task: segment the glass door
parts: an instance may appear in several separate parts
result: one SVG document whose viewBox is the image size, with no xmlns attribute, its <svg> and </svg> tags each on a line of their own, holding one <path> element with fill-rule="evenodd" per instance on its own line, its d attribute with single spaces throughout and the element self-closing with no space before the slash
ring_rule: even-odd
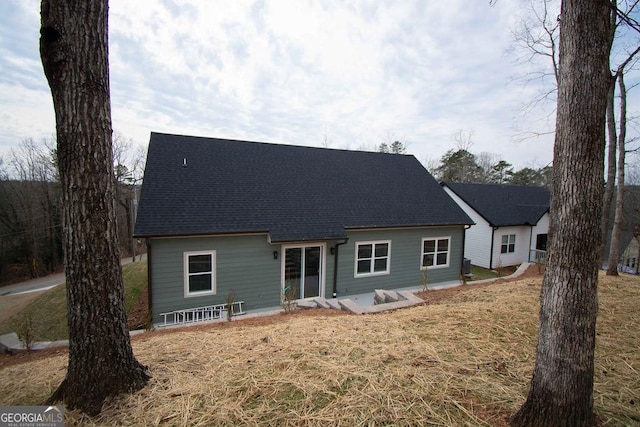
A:
<svg viewBox="0 0 640 427">
<path fill-rule="evenodd" d="M 301 298 L 307 298 L 320 296 L 321 254 L 321 246 L 315 246 L 304 248 L 304 275 L 301 294 Z"/>
<path fill-rule="evenodd" d="M 308 246 L 288 247 L 283 248 L 285 255 L 283 261 L 283 291 L 288 299 L 299 299 L 316 297 L 321 295 L 323 279 L 322 275 L 323 271 L 323 246 L 315 245 Z"/>
</svg>

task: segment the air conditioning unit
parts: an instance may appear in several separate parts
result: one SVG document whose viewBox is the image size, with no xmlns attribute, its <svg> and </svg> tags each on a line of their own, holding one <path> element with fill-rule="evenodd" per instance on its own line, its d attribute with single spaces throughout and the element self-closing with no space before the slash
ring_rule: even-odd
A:
<svg viewBox="0 0 640 427">
<path fill-rule="evenodd" d="M 467 258 L 465 258 L 463 259 L 462 270 L 462 274 L 466 276 L 467 277 L 471 277 L 471 260 Z"/>
</svg>

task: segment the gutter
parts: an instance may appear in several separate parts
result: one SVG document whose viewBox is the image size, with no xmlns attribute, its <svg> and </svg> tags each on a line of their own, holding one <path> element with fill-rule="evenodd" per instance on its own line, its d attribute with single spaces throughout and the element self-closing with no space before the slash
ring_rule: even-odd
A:
<svg viewBox="0 0 640 427">
<path fill-rule="evenodd" d="M 333 298 L 337 298 L 337 284 L 338 264 L 338 260 L 339 246 L 346 244 L 349 240 L 349 238 L 345 238 L 343 242 L 339 243 L 336 243 L 334 247 L 334 264 L 333 291 Z"/>
<path fill-rule="evenodd" d="M 133 236 L 135 238 L 142 238 L 146 239 L 159 238 L 188 238 L 211 237 L 229 236 L 242 235 L 258 235 L 269 234 L 268 230 L 256 230 L 252 231 L 240 231 L 218 232 L 208 232 L 186 233 L 158 234 L 148 233 L 150 234 L 138 234 L 134 233 Z"/>
</svg>

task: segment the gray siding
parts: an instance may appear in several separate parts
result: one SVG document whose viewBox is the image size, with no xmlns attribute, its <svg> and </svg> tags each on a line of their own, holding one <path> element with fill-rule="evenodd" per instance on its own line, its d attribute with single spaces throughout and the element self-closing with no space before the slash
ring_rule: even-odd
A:
<svg viewBox="0 0 640 427">
<path fill-rule="evenodd" d="M 377 289 L 394 289 L 413 286 L 417 288 L 422 287 L 421 254 L 422 238 L 451 236 L 451 246 L 449 268 L 438 268 L 428 270 L 428 285 L 459 280 L 462 255 L 462 245 L 463 227 L 435 227 L 433 228 L 355 231 L 349 232 L 349 243 L 340 247 L 338 273 L 338 297 L 343 296 L 371 292 Z M 357 242 L 379 240 L 391 240 L 390 274 L 364 277 L 355 277 L 355 246 Z"/>
<path fill-rule="evenodd" d="M 281 294 L 282 246 L 268 243 L 267 235 L 242 235 L 238 236 L 183 238 L 156 238 L 151 240 L 152 300 L 153 322 L 161 322 L 159 314 L 176 310 L 225 303 L 229 292 L 234 291 L 236 301 L 245 301 L 245 310 L 279 307 Z M 371 292 L 376 289 L 393 289 L 413 286 L 422 287 L 421 254 L 422 238 L 451 236 L 451 245 L 449 267 L 428 270 L 429 285 L 459 280 L 462 251 L 463 227 L 433 227 L 430 228 L 357 231 L 349 231 L 349 241 L 340 247 L 337 285 L 339 297 L 348 295 Z M 184 274 L 183 257 L 185 252 L 216 250 L 216 295 L 184 298 Z M 386 240 L 391 240 L 390 273 L 378 276 L 354 277 L 355 269 L 354 259 L 356 242 Z M 332 298 L 335 257 L 329 252 L 339 241 L 326 241 L 324 292 L 326 298 Z M 278 261 L 273 258 L 273 251 L 279 252 Z"/>
<path fill-rule="evenodd" d="M 229 292 L 234 290 L 236 301 L 245 301 L 245 310 L 252 310 L 268 307 L 278 307 L 280 303 L 280 280 L 281 266 L 280 259 L 273 260 L 273 250 L 279 250 L 279 246 L 269 245 L 266 234 L 251 236 L 234 236 L 195 238 L 152 239 L 152 309 L 155 323 L 160 321 L 159 314 L 176 310 L 225 303 Z M 184 298 L 184 281 L 183 252 L 208 251 L 216 250 L 216 294 L 208 296 Z"/>
</svg>

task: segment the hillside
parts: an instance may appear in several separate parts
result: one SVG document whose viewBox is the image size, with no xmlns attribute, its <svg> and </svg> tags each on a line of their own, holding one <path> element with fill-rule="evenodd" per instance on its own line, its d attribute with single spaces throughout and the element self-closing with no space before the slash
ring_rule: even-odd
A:
<svg viewBox="0 0 640 427">
<path fill-rule="evenodd" d="M 541 277 L 528 277 L 518 281 L 465 287 L 444 291 L 429 291 L 426 305 L 381 314 L 358 316 L 320 310 L 143 334 L 132 339 L 137 358 L 150 369 L 152 379 L 148 387 L 131 396 L 124 396 L 106 404 L 101 415 L 92 421 L 99 425 L 267 425 L 505 425 L 506 419 L 525 399 L 534 362 Z M 602 425 L 639 425 L 640 355 L 637 344 L 640 340 L 640 278 L 628 276 L 616 278 L 601 276 L 595 387 L 595 406 Z M 66 355 L 59 353 L 16 364 L 4 357 L 0 380 L 6 392 L 0 397 L 0 405 L 37 404 L 44 400 L 65 376 Z M 74 412 L 68 413 L 66 425 L 83 424 L 89 420 Z"/>
</svg>

